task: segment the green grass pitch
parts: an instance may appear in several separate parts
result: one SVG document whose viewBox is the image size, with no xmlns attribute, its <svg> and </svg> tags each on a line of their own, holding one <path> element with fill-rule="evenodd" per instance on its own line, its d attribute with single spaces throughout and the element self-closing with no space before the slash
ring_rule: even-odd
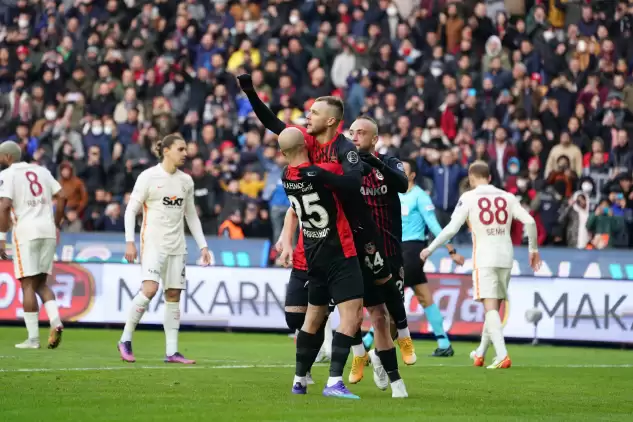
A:
<svg viewBox="0 0 633 422">
<path fill-rule="evenodd" d="M 59 350 L 17 350 L 13 345 L 25 339 L 25 330 L 21 328 L 0 328 L 0 421 L 58 422 L 145 421 L 185 422 L 206 421 L 260 421 L 326 422 L 333 421 L 500 421 L 633 421 L 633 359 L 630 351 L 539 346 L 508 346 L 514 365 L 510 370 L 488 370 L 470 366 L 468 355 L 475 345 L 467 343 L 453 343 L 457 354 L 452 358 L 431 358 L 426 356 L 434 349 L 434 342 L 416 342 L 418 361 L 414 367 L 400 367 L 410 396 L 403 400 L 392 399 L 390 391 L 381 392 L 374 385 L 369 366 L 362 382 L 349 388 L 362 398 L 356 401 L 321 397 L 321 390 L 327 376 L 327 366 L 318 365 L 312 373 L 318 384 L 310 387 L 307 397 L 290 395 L 294 360 L 294 342 L 285 335 L 184 332 L 180 336 L 181 353 L 198 360 L 198 365 L 186 367 L 163 363 L 164 337 L 161 331 L 140 331 L 135 334 L 135 364 L 121 363 L 115 346 L 121 332 L 112 330 L 67 329 Z M 42 330 L 43 346 L 48 330 Z"/>
</svg>

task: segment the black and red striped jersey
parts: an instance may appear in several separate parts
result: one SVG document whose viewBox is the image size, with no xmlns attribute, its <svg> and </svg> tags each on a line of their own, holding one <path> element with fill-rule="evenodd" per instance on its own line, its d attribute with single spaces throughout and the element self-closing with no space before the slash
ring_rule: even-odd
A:
<svg viewBox="0 0 633 422">
<path fill-rule="evenodd" d="M 379 231 L 384 242 L 384 248 L 387 256 L 394 256 L 400 253 L 400 245 L 402 238 L 402 222 L 400 201 L 397 190 L 386 183 L 384 175 L 377 169 L 373 168 L 368 175 L 363 176 L 361 192 L 367 205 L 371 211 L 373 219 L 376 224 Z M 375 155 L 387 166 L 396 171 L 403 172 L 403 165 L 397 158 L 376 153 Z"/>
<path fill-rule="evenodd" d="M 340 200 L 330 187 L 310 182 L 302 179 L 299 169 L 311 165 L 308 163 L 295 167 L 288 166 L 283 173 L 282 182 L 286 193 L 292 206 L 296 213 L 300 223 L 303 246 L 308 270 L 317 262 L 322 263 L 357 256 L 351 228 L 344 211 Z M 322 163 L 317 165 L 330 173 L 342 174 L 342 168 L 339 164 L 329 163 Z"/>
</svg>

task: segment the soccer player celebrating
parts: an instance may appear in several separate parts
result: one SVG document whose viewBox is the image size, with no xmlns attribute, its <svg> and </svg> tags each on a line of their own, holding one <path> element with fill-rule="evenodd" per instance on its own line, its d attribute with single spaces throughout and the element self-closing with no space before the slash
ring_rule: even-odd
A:
<svg viewBox="0 0 633 422">
<path fill-rule="evenodd" d="M 178 169 L 184 164 L 186 156 L 186 144 L 181 136 L 173 134 L 156 143 L 156 152 L 161 160 L 159 164 L 144 171 L 138 176 L 125 213 L 126 260 L 131 263 L 137 258 L 137 250 L 135 244 L 135 223 L 138 212 L 143 209 L 143 220 L 141 232 L 141 251 L 140 258 L 143 281 L 141 289 L 134 298 L 118 347 L 122 359 L 127 362 L 136 362 L 132 350 L 132 336 L 148 305 L 157 292 L 160 280 L 162 280 L 165 300 L 164 329 L 166 340 L 166 363 L 195 364 L 178 352 L 178 334 L 180 326 L 180 294 L 186 287 L 185 267 L 187 250 L 184 229 L 184 219 L 200 250 L 202 265 L 209 265 L 210 257 L 200 221 L 195 208 L 193 189 L 193 181 L 191 177 Z"/>
<path fill-rule="evenodd" d="M 342 375 L 354 337 L 361 324 L 363 286 L 351 229 L 337 196 L 325 185 L 306 178 L 302 175 L 302 170 L 316 168 L 310 165 L 302 132 L 294 127 L 281 131 L 278 141 L 282 152 L 287 158 L 289 165 L 283 172 L 282 183 L 300 223 L 304 241 L 304 249 L 310 276 L 307 312 L 296 342 L 296 368 L 292 391 L 295 394 L 307 394 L 306 374 L 314 362 L 323 342 L 322 326 L 325 322 L 330 296 L 338 307 L 341 321 L 333 339 L 329 379 L 323 391 L 324 396 L 359 399 L 348 390 L 342 380 Z M 340 164 L 321 164 L 322 167 L 340 171 Z"/>
<path fill-rule="evenodd" d="M 483 302 L 486 314 L 480 346 L 470 354 L 475 366 L 483 367 L 486 351 L 492 341 L 496 352 L 496 357 L 488 369 L 511 368 L 511 361 L 508 355 L 502 331 L 502 324 L 499 312 L 501 302 L 507 299 L 507 295 L 513 261 L 513 248 L 510 234 L 511 222 L 515 218 L 522 222 L 528 234 L 529 262 L 534 272 L 540 268 L 541 261 L 537 248 L 537 233 L 535 221 L 523 207 L 515 196 L 489 184 L 490 176 L 488 164 L 482 161 L 476 161 L 470 165 L 468 173 L 469 182 L 472 189 L 461 196 L 450 222 L 429 246 L 421 252 L 420 258 L 425 261 L 436 249 L 454 236 L 467 220 L 472 230 L 473 247 L 472 251 L 473 269 L 474 299 Z"/>
<path fill-rule="evenodd" d="M 384 284 L 392 278 L 390 269 L 384 260 L 384 245 L 379 239 L 376 226 L 360 192 L 362 173 L 362 166 L 356 147 L 337 129 L 343 117 L 344 105 L 338 97 L 320 97 L 315 100 L 307 117 L 307 128 L 297 127 L 304 135 L 309 160 L 314 165 L 301 169 L 301 176 L 308 181 L 324 182 L 340 191 L 347 192 L 341 198 L 341 202 L 354 233 L 354 240 L 363 270 L 365 287 L 363 302 L 368 309 L 376 331 L 376 347 L 387 354 L 382 363 L 392 382 L 392 396 L 399 397 L 401 393 L 394 391 L 394 382 L 401 380 L 397 368 L 397 359 L 391 359 L 390 349 L 388 343 L 390 338 L 389 329 L 385 318 L 386 310 L 380 286 Z M 250 75 L 245 74 L 238 76 L 239 84 L 246 94 L 257 116 L 266 128 L 277 134 L 281 133 L 286 127 L 259 98 L 253 87 Z M 340 164 L 343 174 L 334 174 L 314 164 L 327 163 Z M 360 343 L 361 335 L 359 330 L 356 336 Z"/>
<path fill-rule="evenodd" d="M 400 219 L 400 201 L 397 192 L 405 192 L 407 187 L 406 177 L 402 169 L 402 163 L 394 157 L 380 155 L 375 152 L 375 146 L 378 139 L 376 122 L 369 117 L 361 116 L 354 121 L 350 128 L 350 136 L 359 151 L 364 167 L 361 192 L 379 230 L 384 246 L 385 255 L 393 278 L 380 286 L 388 310 L 397 329 L 398 340 L 403 360 L 408 365 L 414 364 L 417 358 L 409 331 L 403 297 L 402 264 L 400 242 L 402 237 Z M 369 356 L 374 367 L 375 379 L 384 377 L 380 361 L 374 351 L 367 354 L 363 345 L 359 343 L 353 347 L 354 357 L 350 381 L 362 379 L 364 367 Z"/>
<path fill-rule="evenodd" d="M 61 343 L 63 327 L 54 293 L 46 284 L 47 276 L 52 274 L 58 229 L 63 219 L 66 201 L 60 185 L 46 168 L 33 164 L 21 162 L 21 147 L 13 141 L 5 141 L 0 146 L 0 163 L 8 166 L 0 175 L 0 258 L 7 259 L 5 251 L 6 233 L 10 228 L 13 218 L 13 257 L 15 277 L 20 281 L 23 293 L 24 318 L 28 336 L 27 340 L 14 346 L 20 349 L 35 349 L 40 348 L 38 320 L 39 308 L 36 295 L 41 298 L 49 318 L 51 328 L 47 348 L 54 349 Z M 56 202 L 56 209 L 53 213 L 53 197 Z"/>
<path fill-rule="evenodd" d="M 433 300 L 423 268 L 423 264 L 420 260 L 420 253 L 427 245 L 427 226 L 435 237 L 440 234 L 441 229 L 434 212 L 435 208 L 428 194 L 415 183 L 416 174 L 415 169 L 415 163 L 410 161 L 404 161 L 404 168 L 408 181 L 408 188 L 406 193 L 400 195 L 402 218 L 402 244 L 404 267 L 404 285 L 412 288 L 421 305 L 432 328 L 439 346 L 431 356 L 436 357 L 449 357 L 454 355 L 454 351 L 443 326 L 443 317 Z M 458 265 L 463 265 L 465 259 L 450 245 L 446 245 L 452 260 Z"/>
</svg>

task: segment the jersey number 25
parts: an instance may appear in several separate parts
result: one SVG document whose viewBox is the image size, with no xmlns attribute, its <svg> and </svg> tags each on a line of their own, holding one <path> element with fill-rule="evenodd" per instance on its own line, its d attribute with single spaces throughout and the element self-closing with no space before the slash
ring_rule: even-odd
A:
<svg viewBox="0 0 633 422">
<path fill-rule="evenodd" d="M 318 204 L 320 198 L 317 192 L 301 196 L 303 206 L 295 196 L 289 195 L 288 197 L 294 209 L 300 222 L 307 228 L 312 228 L 323 229 L 327 227 L 329 222 L 329 217 L 325 208 Z M 305 212 L 306 221 L 301 220 Z"/>
</svg>

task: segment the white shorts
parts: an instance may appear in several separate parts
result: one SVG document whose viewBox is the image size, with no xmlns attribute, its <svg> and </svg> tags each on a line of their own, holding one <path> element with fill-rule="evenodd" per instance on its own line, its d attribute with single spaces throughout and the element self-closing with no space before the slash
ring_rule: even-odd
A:
<svg viewBox="0 0 633 422">
<path fill-rule="evenodd" d="M 473 271 L 473 295 L 474 299 L 480 301 L 484 299 L 507 299 L 508 286 L 510 281 L 511 273 L 511 268 L 479 268 Z"/>
<path fill-rule="evenodd" d="M 145 250 L 141 258 L 142 276 L 142 281 L 149 280 L 162 283 L 163 290 L 174 289 L 185 290 L 186 284 L 186 255 L 173 255 L 163 254 L 156 251 Z"/>
<path fill-rule="evenodd" d="M 13 244 L 13 250 L 14 274 L 17 279 L 34 276 L 41 274 L 52 275 L 54 257 L 56 250 L 56 239 L 45 238 L 47 239 L 36 239 L 28 241 L 20 242 Z"/>
</svg>

